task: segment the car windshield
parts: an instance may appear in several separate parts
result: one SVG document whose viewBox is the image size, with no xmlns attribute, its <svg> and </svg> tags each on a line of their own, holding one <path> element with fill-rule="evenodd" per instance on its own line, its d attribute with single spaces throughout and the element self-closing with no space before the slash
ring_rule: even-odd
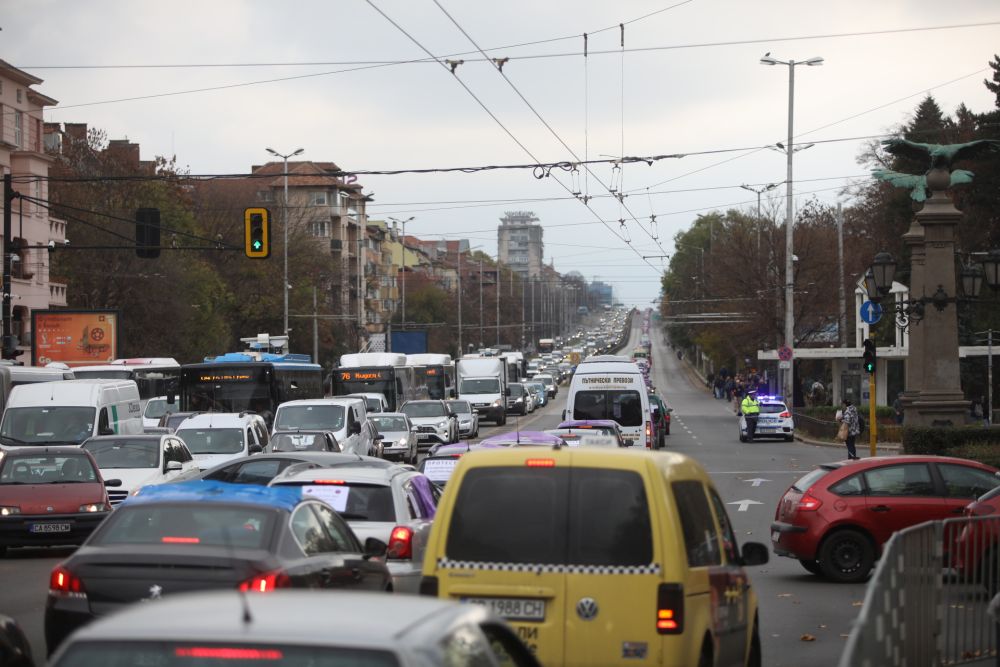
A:
<svg viewBox="0 0 1000 667">
<path fill-rule="evenodd" d="M 393 497 L 390 487 L 381 485 L 355 483 L 338 480 L 335 484 L 306 481 L 297 481 L 278 484 L 274 486 L 299 486 L 303 497 L 314 497 L 326 502 L 346 520 L 351 521 L 392 522 L 396 521 Z"/>
<path fill-rule="evenodd" d="M 293 429 L 310 430 L 325 430 L 338 431 L 344 427 L 345 411 L 344 405 L 293 405 L 291 406 L 282 406 L 278 408 L 275 424 L 275 430 L 289 430 Z"/>
<path fill-rule="evenodd" d="M 366 409 L 371 412 L 375 412 L 384 409 L 380 400 L 376 398 L 365 398 L 366 404 Z"/>
<path fill-rule="evenodd" d="M 321 433 L 278 433 L 270 438 L 271 451 L 276 452 L 319 451 L 327 451 L 327 445 L 326 436 Z"/>
<path fill-rule="evenodd" d="M 524 387 L 518 384 L 513 384 L 509 386 L 510 395 L 513 397 L 520 397 L 524 395 L 525 391 Z"/>
<path fill-rule="evenodd" d="M 498 394 L 500 390 L 499 380 L 491 378 L 484 378 L 480 379 L 461 379 L 459 392 L 465 394 Z"/>
<path fill-rule="evenodd" d="M 643 422 L 641 397 L 638 392 L 633 390 L 589 390 L 577 392 L 574 398 L 573 420 L 603 420 L 608 419 L 616 421 L 622 426 L 641 426 Z"/>
<path fill-rule="evenodd" d="M 380 433 L 391 432 L 400 432 L 408 430 L 404 417 L 373 417 L 371 420 L 374 424 Z"/>
<path fill-rule="evenodd" d="M 91 453 L 100 469 L 122 469 L 157 468 L 159 464 L 159 457 L 161 449 L 160 438 L 117 438 L 106 440 L 91 440 L 84 443 L 82 448 Z"/>
<path fill-rule="evenodd" d="M 130 667 L 136 665 L 146 665 L 160 667 L 258 667 L 263 664 L 274 664 L 283 667 L 398 667 L 400 661 L 389 651 L 376 649 L 348 648 L 317 643 L 312 645 L 286 645 L 238 640 L 225 643 L 149 641 L 117 641 L 113 642 L 79 641 L 70 644 L 57 663 L 57 667 L 91 667 L 98 664 L 107 667 Z"/>
<path fill-rule="evenodd" d="M 98 482 L 98 474 L 90 460 L 81 453 L 33 455 L 29 454 L 9 453 L 4 457 L 3 465 L 0 469 L 0 485 L 89 483 Z"/>
<path fill-rule="evenodd" d="M 166 398 L 158 398 L 156 399 L 151 399 L 147 402 L 143 417 L 149 419 L 159 419 L 168 413 L 176 412 L 177 402 L 172 405 L 167 403 Z"/>
<path fill-rule="evenodd" d="M 539 375 L 535 378 L 546 386 L 553 384 L 553 378 L 546 376 Z"/>
<path fill-rule="evenodd" d="M 187 445 L 192 454 L 230 454 L 241 453 L 244 449 L 244 443 L 243 430 L 239 428 L 200 429 L 196 428 L 178 429 L 177 434 Z"/>
<path fill-rule="evenodd" d="M 187 547 L 212 546 L 232 548 L 262 549 L 268 546 L 278 512 L 274 509 L 258 506 L 230 506 L 212 503 L 155 502 L 132 505 L 124 504 L 119 506 L 92 537 L 91 543 L 98 545 L 125 544 L 149 544 L 182 545 Z"/>
<path fill-rule="evenodd" d="M 436 402 L 429 402 L 427 403 L 408 403 L 403 406 L 401 411 L 412 419 L 415 418 L 442 417 L 446 415 L 445 407 L 442 403 Z"/>
<path fill-rule="evenodd" d="M 78 444 L 92 436 L 97 410 L 93 407 L 67 406 L 52 406 L 50 407 L 37 407 L 7 408 L 4 412 L 2 424 L 0 428 L 0 444 L 13 445 L 27 445 L 61 443 Z"/>
<path fill-rule="evenodd" d="M 464 414 L 468 413 L 472 413 L 472 408 L 470 403 L 466 401 L 447 401 L 448 406 L 452 409 L 453 412 L 458 413 Z"/>
</svg>

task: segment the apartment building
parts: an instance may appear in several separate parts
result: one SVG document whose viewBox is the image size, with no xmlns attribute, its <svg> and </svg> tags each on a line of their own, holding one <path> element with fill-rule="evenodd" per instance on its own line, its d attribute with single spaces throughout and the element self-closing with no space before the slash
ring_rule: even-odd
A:
<svg viewBox="0 0 1000 667">
<path fill-rule="evenodd" d="M 500 219 L 501 224 L 498 228 L 499 261 L 508 266 L 522 277 L 538 278 L 542 271 L 544 252 L 543 229 L 533 212 L 521 211 L 509 211 Z"/>
<path fill-rule="evenodd" d="M 31 311 L 66 306 L 67 284 L 50 280 L 50 261 L 47 246 L 50 241 L 61 245 L 65 240 L 66 222 L 51 215 L 45 204 L 48 198 L 48 174 L 53 158 L 45 153 L 43 112 L 45 107 L 57 105 L 57 101 L 33 89 L 43 81 L 0 59 L 0 172 L 12 175 L 14 191 L 24 197 L 15 199 L 11 206 L 14 230 L 11 239 L 2 239 L 5 254 L 8 247 L 17 249 L 12 258 L 12 333 L 18 337 L 19 360 L 30 364 L 31 330 Z"/>
</svg>

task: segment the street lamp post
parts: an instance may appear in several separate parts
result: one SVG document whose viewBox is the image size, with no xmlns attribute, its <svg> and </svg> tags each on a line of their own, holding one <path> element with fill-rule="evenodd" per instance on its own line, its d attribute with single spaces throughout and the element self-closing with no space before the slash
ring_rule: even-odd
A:
<svg viewBox="0 0 1000 667">
<path fill-rule="evenodd" d="M 794 348 L 794 324 L 793 301 L 794 284 L 793 243 L 793 157 L 795 150 L 793 146 L 794 90 L 794 73 L 796 65 L 818 66 L 824 62 L 822 57 L 815 57 L 799 62 L 793 60 L 783 61 L 772 58 L 769 53 L 760 59 L 761 64 L 772 66 L 780 64 L 789 66 L 787 144 L 782 147 L 786 155 L 786 238 L 785 261 L 785 311 L 784 342 L 787 347 Z M 793 370 L 789 368 L 784 373 L 783 390 L 787 400 L 794 402 L 792 387 Z"/>
<path fill-rule="evenodd" d="M 283 274 L 283 331 L 286 338 L 289 333 L 289 294 L 288 271 L 288 212 L 287 208 L 288 198 L 288 158 L 304 153 L 304 149 L 300 148 L 289 154 L 282 154 L 270 148 L 266 148 L 266 151 L 275 156 L 283 159 L 283 179 L 284 195 L 282 209 L 283 235 L 283 261 L 284 265 Z"/>
<path fill-rule="evenodd" d="M 405 278 L 406 274 L 406 240 L 405 229 L 406 223 L 416 218 L 412 216 L 404 220 L 399 220 L 390 216 L 390 221 L 401 223 L 402 229 L 401 243 L 402 247 L 401 258 L 401 318 L 400 323 L 401 327 L 405 328 L 406 318 L 406 282 Z"/>
<path fill-rule="evenodd" d="M 760 246 L 760 233 L 761 211 L 761 195 L 765 192 L 769 191 L 777 187 L 780 183 L 773 183 L 758 187 L 755 187 L 744 184 L 740 186 L 741 188 L 757 194 L 757 211 L 756 215 L 757 219 L 756 232 L 756 243 L 758 254 L 759 256 Z"/>
</svg>

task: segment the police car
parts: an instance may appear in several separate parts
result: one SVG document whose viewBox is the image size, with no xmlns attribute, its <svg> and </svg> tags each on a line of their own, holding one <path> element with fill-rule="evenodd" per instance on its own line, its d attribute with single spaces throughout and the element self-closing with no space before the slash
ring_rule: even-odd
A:
<svg viewBox="0 0 1000 667">
<path fill-rule="evenodd" d="M 794 424 L 792 414 L 784 401 L 783 396 L 767 395 L 758 395 L 757 400 L 760 408 L 754 438 L 782 438 L 790 443 L 794 438 Z M 746 418 L 740 413 L 739 418 L 739 442 L 748 442 Z"/>
</svg>

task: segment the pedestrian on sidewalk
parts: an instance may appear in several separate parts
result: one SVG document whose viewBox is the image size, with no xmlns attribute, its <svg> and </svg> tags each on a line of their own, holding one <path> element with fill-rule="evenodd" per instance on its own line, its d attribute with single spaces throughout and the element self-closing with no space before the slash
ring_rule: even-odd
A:
<svg viewBox="0 0 1000 667">
<path fill-rule="evenodd" d="M 725 399 L 732 402 L 733 398 L 734 382 L 732 376 L 727 377 L 724 385 Z"/>
<path fill-rule="evenodd" d="M 904 412 L 902 400 L 902 391 L 897 396 L 892 405 L 895 415 L 896 424 L 903 424 Z"/>
<path fill-rule="evenodd" d="M 845 442 L 848 452 L 848 458 L 851 460 L 858 460 L 855 445 L 856 438 L 861 432 L 857 408 L 852 403 L 851 399 L 844 399 L 843 404 L 843 412 L 841 421 L 847 426 L 847 434 Z"/>
</svg>

